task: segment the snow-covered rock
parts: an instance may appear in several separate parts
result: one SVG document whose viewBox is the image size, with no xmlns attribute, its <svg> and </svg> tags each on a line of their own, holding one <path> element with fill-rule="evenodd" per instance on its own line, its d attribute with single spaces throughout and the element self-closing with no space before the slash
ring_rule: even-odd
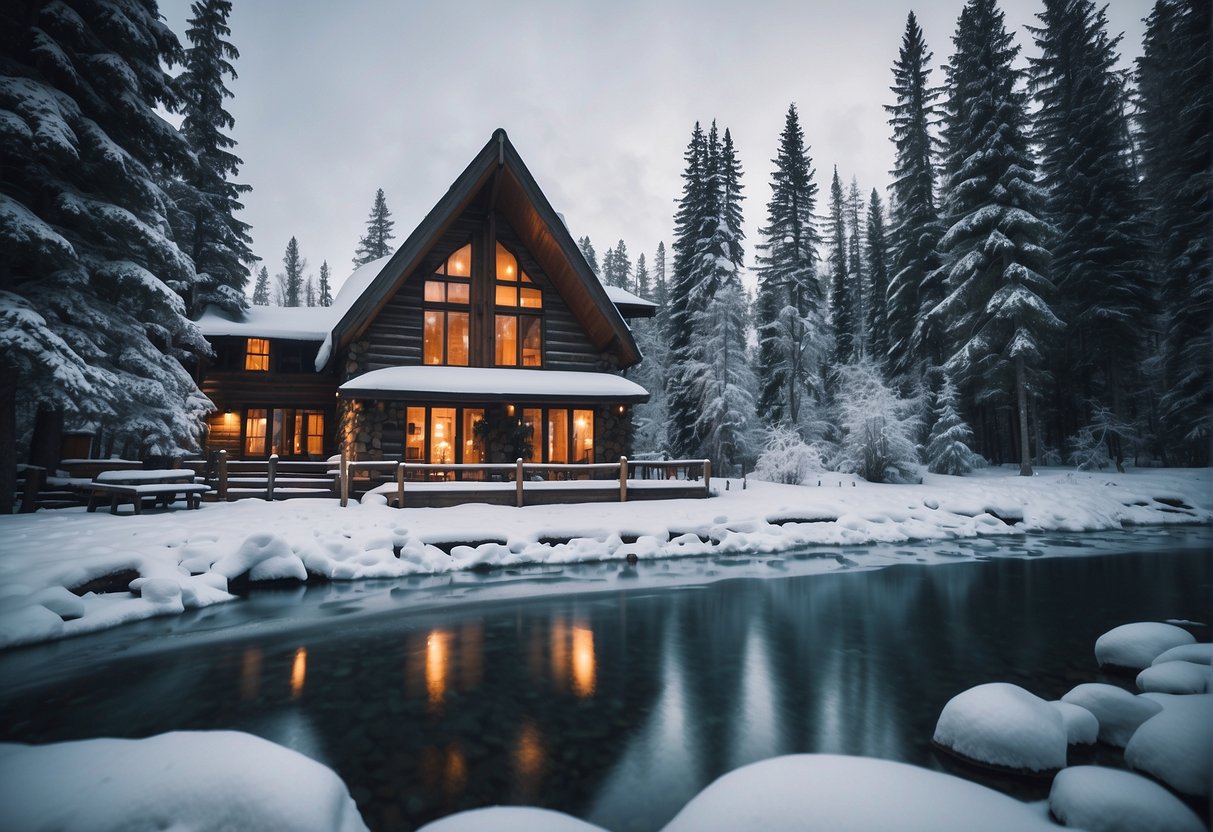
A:
<svg viewBox="0 0 1213 832">
<path fill-rule="evenodd" d="M 105 832 L 109 830 L 166 829 L 201 832 L 235 829 L 287 829 L 297 832 L 359 832 L 367 829 L 345 785 L 331 769 L 287 748 L 242 732 L 173 732 L 138 740 L 100 739 L 43 745 L 0 744 L 0 798 L 6 830 L 54 829 L 63 832 Z"/>
<path fill-rule="evenodd" d="M 1054 779 L 1049 797 L 1049 807 L 1052 814 L 1066 826 L 1079 828 L 1091 832 L 1204 832 L 1204 825 L 1192 810 L 1163 787 L 1143 777 L 1125 771 L 1095 766 L 1078 766 L 1064 769 Z"/>
<path fill-rule="evenodd" d="M 1167 650 L 1177 646 L 1195 643 L 1195 637 L 1183 628 L 1159 622 L 1137 622 L 1119 626 L 1103 634 L 1096 640 L 1095 653 L 1099 665 L 1138 670 L 1148 667 L 1154 659 Z"/>
<path fill-rule="evenodd" d="M 1195 694 L 1213 691 L 1213 666 L 1187 661 L 1176 660 L 1154 664 L 1139 673 L 1136 679 L 1136 684 L 1140 691 L 1176 694 Z"/>
<path fill-rule="evenodd" d="M 1134 695 L 1118 687 L 1101 683 L 1085 683 L 1077 686 L 1063 696 L 1061 701 L 1082 707 L 1091 712 L 1098 721 L 1099 727 L 1098 739 L 1113 746 L 1124 747 L 1141 724 L 1161 711 L 1161 706 L 1150 699 Z"/>
<path fill-rule="evenodd" d="M 1155 658 L 1151 664 L 1158 664 L 1170 661 L 1185 661 L 1208 665 L 1213 664 L 1213 643 L 1205 642 L 1190 644 L 1184 644 L 1167 650 Z"/>
<path fill-rule="evenodd" d="M 1087 709 L 1068 702 L 1058 701 L 1052 701 L 1048 703 L 1061 715 L 1066 731 L 1068 745 L 1092 745 L 1098 740 L 1099 723 L 1095 716 Z"/>
<path fill-rule="evenodd" d="M 986 832 L 1056 832 L 1057 827 L 1027 805 L 995 791 L 957 777 L 901 763 L 878 759 L 824 754 L 807 754 L 772 758 L 737 769 L 722 776 L 691 800 L 661 832 L 737 832 L 742 829 L 769 832 L 801 832 L 808 828 L 841 832 L 872 832 L 877 829 L 903 832 L 972 832 L 976 827 Z"/>
<path fill-rule="evenodd" d="M 1060 712 L 1046 701 L 1015 685 L 1004 683 L 989 683 L 972 688 L 953 697 L 942 710 L 933 737 L 936 743 L 966 759 L 1016 770 L 1043 771 L 1062 768 L 1066 765 L 1067 730 Z"/>
<path fill-rule="evenodd" d="M 1130 767 L 1150 774 L 1182 793 L 1202 797 L 1209 797 L 1213 778 L 1213 694 L 1174 696 L 1163 694 L 1145 694 L 1161 704 L 1162 710 L 1141 725 L 1125 747 L 1125 759 Z"/>
<path fill-rule="evenodd" d="M 445 817 L 421 827 L 417 832 L 607 832 L 601 828 L 559 812 L 532 807 L 512 806 L 495 806 L 461 812 Z"/>
</svg>

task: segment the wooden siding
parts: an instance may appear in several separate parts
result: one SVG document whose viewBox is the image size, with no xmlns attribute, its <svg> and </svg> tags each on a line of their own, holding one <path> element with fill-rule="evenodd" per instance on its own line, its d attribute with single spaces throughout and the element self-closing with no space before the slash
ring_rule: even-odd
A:
<svg viewBox="0 0 1213 832">
<path fill-rule="evenodd" d="M 364 337 L 366 348 L 361 357 L 359 372 L 395 366 L 414 366 L 423 361 L 423 292 L 425 280 L 449 254 L 474 237 L 483 249 L 489 245 L 490 235 L 486 233 L 486 223 L 476 219 L 470 210 L 455 222 L 370 324 Z M 600 370 L 611 365 L 610 359 L 595 348 L 566 303 L 538 263 L 525 248 L 520 238 L 502 218 L 496 217 L 495 228 L 497 239 L 519 257 L 520 266 L 543 292 L 544 369 L 584 371 Z M 471 362 L 472 366 L 493 366 L 493 281 L 477 273 L 473 288 Z M 478 257 L 477 272 L 491 267 L 492 258 Z M 343 378 L 348 376 L 343 365 Z"/>
<path fill-rule="evenodd" d="M 240 411 L 234 411 L 229 414 L 224 411 L 219 411 L 208 417 L 208 431 L 206 445 L 206 451 L 212 451 L 225 450 L 230 457 L 239 458 L 242 453 L 242 417 Z"/>
<path fill-rule="evenodd" d="M 240 371 L 207 373 L 201 386 L 202 390 L 220 410 L 249 406 L 287 407 L 331 410 L 336 394 L 336 382 L 330 373 L 265 373 Z"/>
</svg>

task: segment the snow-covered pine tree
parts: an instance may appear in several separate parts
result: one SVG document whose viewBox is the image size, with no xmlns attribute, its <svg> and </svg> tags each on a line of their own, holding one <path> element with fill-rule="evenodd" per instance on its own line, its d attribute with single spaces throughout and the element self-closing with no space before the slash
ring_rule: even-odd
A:
<svg viewBox="0 0 1213 832">
<path fill-rule="evenodd" d="M 600 269 L 599 264 L 595 250 L 588 236 L 584 236 L 577 241 L 579 249 L 595 275 L 600 275 Z"/>
<path fill-rule="evenodd" d="M 864 234 L 861 222 L 864 206 L 857 179 L 853 176 L 846 195 L 845 208 L 848 242 L 847 268 L 852 288 L 854 328 L 854 349 L 856 356 L 866 356 L 868 335 L 866 331 L 869 287 L 867 274 L 863 258 Z"/>
<path fill-rule="evenodd" d="M 926 458 L 928 469 L 931 473 L 954 475 L 967 474 L 973 469 L 978 458 L 971 448 L 974 433 L 960 414 L 955 386 L 948 374 L 944 373 L 933 407 L 933 424 L 926 444 Z"/>
<path fill-rule="evenodd" d="M 322 307 L 331 307 L 333 303 L 333 297 L 331 287 L 331 274 L 326 260 L 323 261 L 319 271 L 318 305 Z"/>
<path fill-rule="evenodd" d="M 367 231 L 359 241 L 353 261 L 354 269 L 390 254 L 395 250 L 390 241 L 395 238 L 393 234 L 394 222 L 391 218 L 391 213 L 387 206 L 384 192 L 382 188 L 376 190 L 372 211 L 366 223 Z"/>
<path fill-rule="evenodd" d="M 252 300 L 253 305 L 267 306 L 271 303 L 269 276 L 268 269 L 263 265 L 259 271 L 255 285 Z"/>
<path fill-rule="evenodd" d="M 318 294 L 315 277 L 309 274 L 305 280 L 303 293 L 304 299 L 303 305 L 307 307 L 317 307 Z"/>
<path fill-rule="evenodd" d="M 911 482 L 917 480 L 918 460 L 915 438 L 920 430 L 919 402 L 915 399 L 904 398 L 886 383 L 874 361 L 864 359 L 835 368 L 836 386 L 833 397 L 841 436 L 838 470 L 852 472 L 871 482 Z"/>
<path fill-rule="evenodd" d="M 829 260 L 830 286 L 830 318 L 834 341 L 832 364 L 836 367 L 850 363 L 856 359 L 856 335 L 854 297 L 854 290 L 847 267 L 846 210 L 841 182 L 835 165 L 831 187 L 830 217 L 831 249 Z"/>
<path fill-rule="evenodd" d="M 304 279 L 303 274 L 307 262 L 300 254 L 297 240 L 293 235 L 289 241 L 283 257 L 284 271 L 281 276 L 281 305 L 288 307 L 297 307 L 301 305 Z"/>
<path fill-rule="evenodd" d="M 698 375 L 694 382 L 699 397 L 695 433 L 699 441 L 699 451 L 730 469 L 741 463 L 751 450 L 749 439 L 754 417 L 752 372 L 746 350 L 749 313 L 741 277 L 744 261 L 741 168 L 728 128 L 715 155 L 714 180 L 708 186 L 714 193 L 715 217 L 705 217 L 698 249 L 701 274 L 700 297 L 694 322 L 698 334 L 699 360 Z M 714 123 L 708 145 L 710 154 L 714 145 L 715 127 Z"/>
<path fill-rule="evenodd" d="M 1100 401 L 1123 420 L 1130 413 L 1130 394 L 1139 387 L 1139 369 L 1154 313 L 1147 243 L 1126 121 L 1124 73 L 1116 68 L 1118 39 L 1108 37 L 1106 13 L 1090 0 L 1045 0 L 1040 27 L 1029 27 L 1042 54 L 1031 61 L 1032 87 L 1038 105 L 1035 136 L 1040 145 L 1041 181 L 1047 193 L 1048 218 L 1055 229 L 1051 274 L 1057 288 L 1055 308 L 1066 324 L 1063 359 L 1055 363 L 1061 424 L 1067 432 L 1088 419 L 1083 402 Z M 1121 463 L 1124 450 L 1113 446 L 1112 455 Z"/>
<path fill-rule="evenodd" d="M 616 285 L 616 252 L 614 248 L 608 248 L 603 257 L 602 264 L 602 269 L 600 277 L 604 285 L 611 286 Z"/>
<path fill-rule="evenodd" d="M 0 106 L 5 127 L 0 136 L 0 310 L 5 322 L 2 332 L 0 402 L 0 459 L 14 459 L 14 425 L 14 399 L 38 407 L 37 427 L 92 420 L 101 426 L 104 442 L 117 453 L 168 453 L 197 447 L 205 413 L 212 408 L 179 361 L 188 352 L 209 352 L 209 346 L 188 318 L 182 297 L 193 293 L 194 264 L 168 235 L 170 202 L 163 183 L 184 169 L 189 151 L 181 135 L 159 115 L 156 108 L 176 109 L 179 103 L 164 65 L 181 62 L 181 46 L 150 4 L 65 0 L 56 3 L 9 6 L 0 14 Z M 49 465 L 57 462 L 58 440 L 41 445 L 49 449 Z M 2 465 L 2 478 L 11 484 L 13 467 Z M 2 486 L 0 503 L 12 490 Z"/>
<path fill-rule="evenodd" d="M 667 261 L 666 249 L 663 241 L 659 241 L 654 260 L 653 270 L 654 292 L 653 300 L 658 304 L 658 313 L 659 319 L 663 319 L 665 310 L 668 300 Z"/>
<path fill-rule="evenodd" d="M 184 70 L 176 79 L 183 117 L 181 130 L 193 152 L 192 162 L 182 178 L 173 182 L 170 191 L 176 204 L 170 216 L 178 244 L 192 259 L 197 275 L 192 294 L 186 300 L 192 314 L 198 315 L 210 304 L 238 314 L 247 308 L 245 292 L 249 277 L 248 266 L 256 260 L 250 248 L 249 225 L 235 216 L 243 208 L 240 199 L 252 186 L 235 182 L 242 160 L 231 152 L 237 142 L 224 132 L 234 127 L 234 120 L 224 107 L 224 99 L 232 97 L 225 80 L 237 78 L 233 63 L 240 55 L 229 39 L 231 34 L 228 22 L 232 7 L 230 0 L 198 0 L 191 5 Z"/>
<path fill-rule="evenodd" d="M 1047 277 L 1049 225 L 1042 219 L 1042 195 L 1033 178 L 1034 164 L 1028 151 L 1027 116 L 1023 94 L 1017 88 L 1020 72 L 1012 66 L 1018 51 L 993 0 L 968 0 L 962 11 L 954 38 L 955 52 L 949 60 L 945 123 L 946 165 L 946 215 L 949 228 L 938 245 L 946 258 L 948 295 L 928 316 L 952 335 L 947 370 L 973 392 L 976 402 L 1012 407 L 1015 414 L 1021 475 L 1031 476 L 1028 418 L 1029 390 L 1044 378 L 1046 341 L 1063 327 L 1048 305 L 1053 288 Z M 984 446 L 997 446 L 998 436 L 982 435 Z"/>
<path fill-rule="evenodd" d="M 645 255 L 642 252 L 638 257 L 636 262 L 635 271 L 634 289 L 636 294 L 641 297 L 648 299 L 651 292 L 650 278 L 647 267 Z"/>
<path fill-rule="evenodd" d="M 1138 61 L 1138 116 L 1145 187 L 1148 195 L 1156 263 L 1160 275 L 1162 370 L 1165 393 L 1161 401 L 1168 462 L 1208 466 L 1213 460 L 1213 301 L 1213 241 L 1208 230 L 1213 226 L 1210 179 L 1213 168 L 1213 137 L 1209 136 L 1213 113 L 1213 84 L 1209 41 L 1211 5 L 1203 0 L 1157 0 L 1148 19 L 1142 57 Z"/>
<path fill-rule="evenodd" d="M 671 453 L 677 457 L 688 456 L 697 449 L 695 429 L 698 400 L 695 382 L 700 371 L 700 355 L 693 328 L 696 313 L 702 310 L 694 308 L 696 283 L 699 277 L 697 266 L 697 247 L 705 211 L 708 207 L 708 155 L 707 140 L 701 127 L 697 121 L 685 152 L 682 193 L 675 216 L 672 277 L 669 283 L 665 321 L 669 360 L 666 382 L 669 423 L 667 434 Z"/>
<path fill-rule="evenodd" d="M 908 16 L 899 55 L 893 67 L 895 104 L 886 106 L 896 149 L 890 210 L 891 271 L 887 299 L 890 368 L 903 379 L 921 362 L 941 363 L 943 346 L 937 332 L 924 331 L 917 343 L 914 336 L 921 309 L 930 309 L 943 297 L 931 278 L 940 264 L 934 248 L 941 234 L 934 194 L 934 147 L 931 132 L 938 92 L 930 83 L 932 53 L 927 48 L 913 11 Z"/>
<path fill-rule="evenodd" d="M 789 424 L 801 430 L 806 400 L 821 392 L 813 386 L 822 357 L 821 333 L 824 329 L 824 301 L 816 272 L 818 236 L 814 223 L 817 187 L 795 104 L 789 106 L 775 159 L 765 225 L 759 232 L 763 240 L 757 246 L 758 283 L 756 305 L 758 348 L 756 367 L 758 390 L 758 412 L 769 425 Z"/>
<path fill-rule="evenodd" d="M 614 250 L 612 285 L 625 289 L 630 289 L 632 278 L 632 267 L 625 242 L 621 239 Z"/>
<path fill-rule="evenodd" d="M 867 354 L 879 367 L 887 366 L 889 349 L 889 335 L 887 317 L 888 268 L 887 238 L 885 230 L 883 206 L 878 191 L 874 188 L 870 195 L 867 217 L 867 243 L 865 251 L 869 284 L 866 328 L 869 340 Z"/>
</svg>

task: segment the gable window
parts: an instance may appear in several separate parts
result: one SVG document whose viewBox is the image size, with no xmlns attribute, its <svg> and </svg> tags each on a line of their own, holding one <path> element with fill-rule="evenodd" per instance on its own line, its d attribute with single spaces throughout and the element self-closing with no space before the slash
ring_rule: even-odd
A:
<svg viewBox="0 0 1213 832">
<path fill-rule="evenodd" d="M 497 242 L 495 264 L 495 317 L 494 360 L 495 366 L 511 366 L 542 367 L 542 319 L 543 301 L 542 292 L 519 266 L 517 258 Z"/>
<path fill-rule="evenodd" d="M 428 365 L 468 366 L 469 360 L 469 306 L 471 282 L 471 247 L 470 242 L 449 256 L 424 283 L 424 309 L 423 362 Z"/>
<path fill-rule="evenodd" d="M 245 359 L 244 370 L 249 371 L 269 371 L 269 339 L 249 338 L 246 341 Z"/>
</svg>

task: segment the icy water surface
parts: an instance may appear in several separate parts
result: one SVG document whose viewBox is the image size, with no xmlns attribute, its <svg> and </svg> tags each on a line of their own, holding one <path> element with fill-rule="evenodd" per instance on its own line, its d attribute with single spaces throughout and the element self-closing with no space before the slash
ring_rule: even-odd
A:
<svg viewBox="0 0 1213 832">
<path fill-rule="evenodd" d="M 249 599 L 174 619 L 144 622 L 107 633 L 0 655 L 0 740 L 37 742 L 105 736 L 139 737 L 177 729 L 241 729 L 286 745 L 333 767 L 345 780 L 372 830 L 409 829 L 452 811 L 499 803 L 525 803 L 559 809 L 616 831 L 658 829 L 712 779 L 741 765 L 778 754 L 815 751 L 884 757 L 938 769 L 951 767 L 929 746 L 935 720 L 949 697 L 983 681 L 1011 681 L 1052 699 L 1081 682 L 1100 680 L 1092 652 L 1098 634 L 1127 621 L 1177 619 L 1208 623 L 1213 617 L 1213 533 L 1206 528 L 1095 535 L 1045 535 L 958 544 L 929 544 L 646 563 L 539 569 L 383 583 L 255 592 Z M 1028 797 L 1032 788 L 993 783 Z"/>
</svg>

